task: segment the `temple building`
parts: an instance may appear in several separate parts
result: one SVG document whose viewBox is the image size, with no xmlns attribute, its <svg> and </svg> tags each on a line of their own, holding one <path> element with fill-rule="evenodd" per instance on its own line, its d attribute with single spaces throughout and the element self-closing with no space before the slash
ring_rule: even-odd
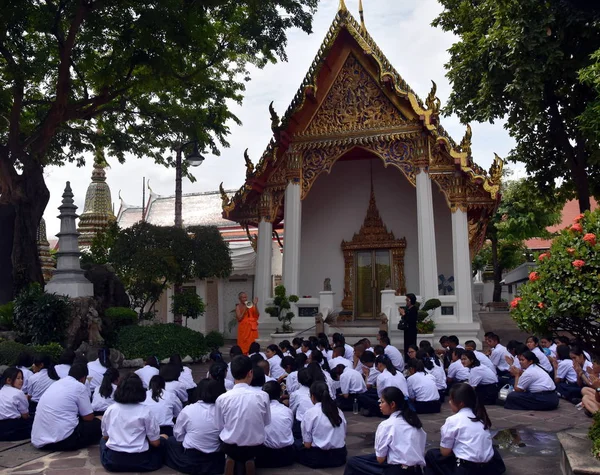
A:
<svg viewBox="0 0 600 475">
<path fill-rule="evenodd" d="M 47 283 L 52 277 L 53 271 L 55 268 L 55 262 L 50 253 L 50 246 L 47 238 L 46 223 L 43 217 L 38 228 L 37 239 L 37 246 L 44 282 Z"/>
<path fill-rule="evenodd" d="M 258 228 L 257 253 L 253 295 L 259 298 L 261 338 L 267 339 L 280 323 L 263 311 L 272 297 L 272 231 L 285 224 L 285 242 L 283 248 L 283 282 L 289 294 L 301 296 L 292 325 L 296 331 L 312 328 L 315 314 L 339 310 L 349 335 L 353 329 L 387 320 L 395 343 L 402 334 L 397 329 L 398 307 L 404 305 L 406 293 L 415 293 L 421 301 L 438 297 L 443 305 L 435 313 L 435 335 L 454 334 L 463 339 L 481 340 L 481 326 L 473 310 L 471 260 L 482 244 L 488 220 L 497 208 L 503 162 L 497 155 L 488 173 L 474 163 L 471 151 L 471 130 L 469 126 L 460 144 L 451 139 L 440 123 L 440 101 L 436 96 L 435 84 L 425 101 L 420 100 L 385 57 L 368 32 L 361 14 L 360 23 L 350 14 L 343 1 L 317 55 L 292 102 L 281 120 L 271 106 L 272 139 L 256 166 L 247 160 L 246 181 L 232 197 L 223 195 L 223 217 L 242 226 Z M 454 284 L 448 293 L 443 286 L 451 276 Z"/>
</svg>

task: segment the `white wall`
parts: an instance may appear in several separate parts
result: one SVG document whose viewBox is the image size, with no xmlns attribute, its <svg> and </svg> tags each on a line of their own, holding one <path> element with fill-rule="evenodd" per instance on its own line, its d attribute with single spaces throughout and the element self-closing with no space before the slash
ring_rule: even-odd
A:
<svg viewBox="0 0 600 475">
<path fill-rule="evenodd" d="M 432 183 L 432 189 L 434 213 L 434 219 L 436 238 L 436 248 L 438 277 L 441 273 L 447 278 L 454 276 L 453 261 L 452 216 L 444 195 L 440 190 L 436 183 Z M 437 283 L 440 283 L 439 278 Z"/>
<path fill-rule="evenodd" d="M 365 218 L 369 202 L 370 190 L 370 162 L 372 162 L 374 190 L 379 211 L 388 231 L 392 231 L 396 238 L 406 237 L 407 243 L 405 262 L 405 270 L 407 291 L 418 294 L 419 281 L 416 202 L 416 190 L 399 170 L 391 166 L 385 169 L 382 162 L 379 158 L 370 160 L 348 161 L 338 161 L 333 167 L 331 175 L 323 174 L 317 179 L 308 195 L 302 203 L 302 211 L 300 269 L 300 294 L 317 297 L 326 277 L 330 277 L 336 305 L 340 307 L 343 296 L 344 264 L 341 246 L 342 240 L 350 241 L 359 230 Z"/>
</svg>

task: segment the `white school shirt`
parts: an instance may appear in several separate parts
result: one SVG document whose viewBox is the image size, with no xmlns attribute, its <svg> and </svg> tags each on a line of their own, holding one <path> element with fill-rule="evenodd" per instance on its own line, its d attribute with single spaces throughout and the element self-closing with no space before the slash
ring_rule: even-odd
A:
<svg viewBox="0 0 600 475">
<path fill-rule="evenodd" d="M 475 416 L 472 410 L 468 408 L 463 408 L 455 414 L 447 418 L 445 423 L 441 429 L 441 437 L 440 446 L 452 450 L 456 458 L 475 463 L 486 463 L 490 461 L 493 456 L 493 451 L 492 438 L 489 430 L 484 429 L 483 423 L 472 421 Z"/>
<path fill-rule="evenodd" d="M 310 349 L 305 352 L 301 350 L 300 351 L 306 355 L 307 359 L 311 357 L 309 356 L 313 353 L 312 352 Z"/>
<path fill-rule="evenodd" d="M 328 362 L 333 358 L 333 350 L 329 349 L 331 350 L 321 350 L 323 355 L 324 355 Z"/>
<path fill-rule="evenodd" d="M 535 347 L 532 351 L 538 358 L 541 367 L 548 372 L 551 372 L 553 368 L 552 365 L 545 354 L 539 347 Z"/>
<path fill-rule="evenodd" d="M 337 427 L 333 427 L 327 416 L 323 412 L 321 403 L 316 403 L 313 407 L 307 410 L 301 423 L 301 429 L 303 442 L 311 442 L 313 446 L 323 450 L 337 449 L 345 447 L 346 427 L 346 421 L 341 410 L 338 409 L 338 413 L 341 417 L 341 425 Z"/>
<path fill-rule="evenodd" d="M 585 356 L 588 361 L 591 361 L 591 357 L 589 353 L 587 351 L 583 350 L 583 352 Z"/>
<path fill-rule="evenodd" d="M 568 383 L 577 383 L 577 374 L 573 366 L 573 361 L 570 359 L 565 359 L 563 360 L 558 360 L 557 364 L 557 368 L 556 377 L 557 377 Z"/>
<path fill-rule="evenodd" d="M 106 444 L 107 448 L 118 452 L 133 453 L 141 453 L 149 450 L 149 445 L 148 440 L 155 441 L 160 439 L 160 427 L 155 417 L 151 412 L 149 407 L 141 403 L 135 404 L 129 404 L 113 403 L 106 411 L 101 421 L 102 436 L 109 436 Z"/>
<path fill-rule="evenodd" d="M 278 379 L 282 376 L 286 375 L 285 370 L 281 367 L 281 363 L 282 359 L 276 354 L 266 361 L 270 362 L 269 363 L 270 369 L 270 373 L 273 378 Z"/>
<path fill-rule="evenodd" d="M 113 400 L 114 393 L 118 385 L 112 384 L 112 390 L 111 394 L 108 398 L 104 398 L 100 393 L 100 387 L 97 387 L 94 391 L 92 399 L 92 408 L 94 412 L 100 412 L 105 411 L 110 405 L 114 403 L 114 398 Z"/>
<path fill-rule="evenodd" d="M 390 417 L 380 423 L 377 429 L 375 437 L 375 453 L 377 457 L 386 458 L 387 464 L 395 465 L 420 466 L 426 466 L 424 457 L 426 441 L 426 434 L 424 430 L 416 428 L 407 423 L 401 415 L 400 410 L 390 415 Z"/>
<path fill-rule="evenodd" d="M 340 381 L 339 379 L 341 394 L 358 394 L 366 392 L 367 390 L 366 384 L 362 375 L 362 374 L 355 370 L 354 369 L 346 368 L 340 376 Z"/>
<path fill-rule="evenodd" d="M 64 364 L 59 364 L 54 367 L 55 370 L 60 379 L 64 378 L 69 375 L 68 374 L 70 370 L 71 366 L 72 365 Z"/>
<path fill-rule="evenodd" d="M 196 388 L 196 383 L 195 383 L 193 378 L 192 371 L 189 367 L 185 366 L 184 366 L 182 371 L 179 376 L 178 381 L 183 384 L 184 388 L 187 390 Z"/>
<path fill-rule="evenodd" d="M 554 343 L 548 348 L 550 352 L 552 357 L 556 359 L 557 355 L 556 351 L 557 345 Z"/>
<path fill-rule="evenodd" d="M 88 368 L 88 377 L 91 377 L 90 384 L 90 388 L 92 392 L 96 389 L 95 388 L 101 385 L 104 374 L 108 368 L 104 367 L 97 358 L 96 360 L 92 361 L 87 364 Z"/>
<path fill-rule="evenodd" d="M 23 367 L 17 367 L 17 369 L 21 370 L 23 374 L 23 385 L 21 389 L 21 390 L 24 394 L 28 394 L 28 381 L 30 377 L 34 374 L 30 369 Z"/>
<path fill-rule="evenodd" d="M 346 343 L 344 346 L 345 350 L 344 357 L 345 358 L 351 361 L 353 360 L 354 352 L 354 347 Z"/>
<path fill-rule="evenodd" d="M 142 404 L 148 407 L 160 426 L 174 426 L 173 418 L 177 418 L 182 409 L 182 404 L 178 397 L 167 391 L 163 391 L 157 402 L 152 397 L 152 391 L 149 389 L 146 393 L 146 399 Z"/>
<path fill-rule="evenodd" d="M 32 428 L 31 441 L 35 447 L 40 448 L 46 445 L 64 440 L 72 434 L 79 421 L 79 416 L 86 416 L 93 413 L 88 390 L 85 385 L 71 376 L 67 376 L 51 385 L 41 398 L 37 407 Z"/>
<path fill-rule="evenodd" d="M 395 368 L 399 371 L 404 371 L 404 362 L 403 357 L 399 350 L 395 347 L 391 345 L 387 345 L 384 349 L 384 354 L 389 357 L 391 361 Z"/>
<path fill-rule="evenodd" d="M 40 398 L 51 385 L 57 381 L 51 379 L 48 375 L 47 369 L 43 368 L 39 372 L 35 373 L 29 378 L 28 383 L 28 393 L 31 397 L 31 400 L 35 402 L 39 402 Z"/>
<path fill-rule="evenodd" d="M 27 414 L 29 411 L 29 405 L 25 394 L 20 390 L 15 388 L 9 384 L 5 384 L 0 390 L 0 420 L 16 419 L 20 419 L 22 414 Z"/>
<path fill-rule="evenodd" d="M 235 383 L 227 379 L 225 379 L 224 382 L 226 391 L 232 390 L 235 384 Z"/>
<path fill-rule="evenodd" d="M 408 396 L 408 387 L 406 379 L 401 372 L 397 372 L 396 375 L 392 375 L 386 368 L 377 378 L 376 384 L 378 397 L 381 397 L 382 393 L 384 389 L 391 386 L 399 388 L 405 396 Z M 439 394 L 438 397 L 439 400 Z"/>
<path fill-rule="evenodd" d="M 262 359 L 267 360 L 267 357 L 265 353 L 258 351 L 260 352 L 254 353 L 252 353 L 247 356 L 250 357 L 254 355 L 255 354 L 259 354 L 264 358 Z M 289 352 L 284 353 L 282 352 L 283 355 L 286 356 L 289 355 Z M 287 355 L 285 354 L 287 353 Z"/>
<path fill-rule="evenodd" d="M 270 411 L 270 405 L 263 395 L 251 390 L 246 383 L 237 383 L 233 389 L 219 396 L 215 404 L 216 408 L 215 417 L 218 426 L 221 430 L 220 438 L 224 443 L 242 446 L 252 446 L 263 445 L 265 438 L 265 427 L 271 422 Z"/>
<path fill-rule="evenodd" d="M 586 359 L 582 367 L 582 371 L 587 375 L 588 374 L 587 369 L 589 368 L 593 368 L 593 364 L 588 360 Z"/>
<path fill-rule="evenodd" d="M 228 363 L 227 368 L 226 380 L 228 380 L 234 383 L 234 379 L 231 373 L 231 363 L 232 362 Z"/>
<path fill-rule="evenodd" d="M 274 449 L 279 449 L 293 445 L 294 441 L 292 429 L 294 418 L 292 411 L 288 407 L 274 400 L 270 401 L 271 421 L 272 422 L 265 427 L 265 440 L 264 445 L 269 448 Z"/>
<path fill-rule="evenodd" d="M 144 388 L 148 389 L 150 381 L 152 377 L 159 374 L 159 369 L 154 367 L 150 365 L 145 365 L 145 366 L 135 371 L 135 373 L 139 376 L 142 381 Z"/>
<path fill-rule="evenodd" d="M 329 363 L 331 370 L 339 365 L 343 365 L 347 368 L 353 369 L 353 365 L 352 361 L 349 360 L 344 357 L 340 356 L 334 358 L 333 357 Z"/>
<path fill-rule="evenodd" d="M 492 349 L 492 351 L 489 358 L 499 371 L 509 371 L 509 366 L 505 359 L 505 356 L 513 357 L 504 346 L 499 343 Z"/>
<path fill-rule="evenodd" d="M 496 372 L 487 367 L 482 364 L 481 365 L 470 368 L 470 372 L 468 382 L 472 387 L 476 387 L 482 385 L 496 384 L 498 380 Z"/>
<path fill-rule="evenodd" d="M 209 404 L 202 401 L 184 407 L 177 419 L 173 432 L 175 439 L 182 444 L 185 449 L 194 449 L 206 453 L 214 453 L 220 451 L 221 445 L 219 438 L 220 430 L 216 421 L 215 414 L 215 404 Z"/>
<path fill-rule="evenodd" d="M 433 361 L 433 368 L 430 370 L 425 369 L 427 373 L 432 375 L 435 379 L 437 388 L 439 390 L 443 390 L 447 388 L 446 375 L 445 370 L 444 372 L 443 366 L 437 366 Z"/>
<path fill-rule="evenodd" d="M 477 350 L 473 351 L 473 352 L 481 364 L 487 367 L 495 373 L 496 371 L 496 367 L 492 361 L 482 352 Z"/>
<path fill-rule="evenodd" d="M 328 371 L 323 371 L 323 374 L 325 378 L 325 381 L 328 386 L 329 391 L 331 398 L 335 400 L 337 392 L 337 390 L 340 386 L 340 382 L 338 381 L 334 381 Z"/>
<path fill-rule="evenodd" d="M 186 389 L 184 385 L 179 381 L 171 381 L 165 383 L 165 391 L 169 392 L 173 394 L 180 399 L 181 403 L 186 403 L 188 400 L 188 394 Z"/>
<path fill-rule="evenodd" d="M 421 402 L 438 401 L 440 397 L 435 380 L 435 376 L 421 372 L 416 372 L 416 373 L 408 377 L 407 381 L 408 391 L 408 396 L 412 399 Z"/>
<path fill-rule="evenodd" d="M 369 368 L 369 373 L 367 377 L 367 385 L 374 386 L 376 386 L 377 382 L 377 379 L 381 373 L 377 370 L 377 369 L 374 364 L 373 366 Z"/>
<path fill-rule="evenodd" d="M 300 385 L 299 386 L 298 379 L 298 371 L 294 371 L 290 373 L 289 373 L 286 378 L 286 389 L 289 395 L 290 395 L 298 389 Z"/>
<path fill-rule="evenodd" d="M 449 364 L 448 371 L 448 377 L 456 381 L 464 381 L 468 380 L 469 376 L 469 369 L 462 365 L 461 359 Z"/>
<path fill-rule="evenodd" d="M 304 418 L 305 413 L 308 409 L 312 408 L 313 404 L 310 395 L 310 391 L 308 387 L 301 385 L 296 391 L 290 395 L 289 402 L 289 406 L 293 413 L 296 419 L 301 422 Z"/>
<path fill-rule="evenodd" d="M 532 393 L 546 391 L 554 391 L 556 387 L 553 381 L 545 370 L 535 364 L 531 364 L 520 376 L 518 381 L 517 388 L 528 391 Z"/>
</svg>

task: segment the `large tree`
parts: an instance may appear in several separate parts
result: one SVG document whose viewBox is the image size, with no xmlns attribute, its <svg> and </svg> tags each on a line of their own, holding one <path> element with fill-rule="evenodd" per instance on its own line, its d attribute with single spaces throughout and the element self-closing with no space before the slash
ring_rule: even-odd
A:
<svg viewBox="0 0 600 475">
<path fill-rule="evenodd" d="M 0 18 L 0 209 L 0 230 L 13 235 L 12 247 L 1 247 L 0 253 L 12 252 L 12 287 L 17 291 L 33 281 L 43 282 L 36 247 L 36 232 L 50 195 L 43 176 L 44 167 L 72 161 L 83 164 L 83 153 L 101 146 L 122 162 L 127 154 L 153 157 L 159 164 L 172 165 L 173 159 L 170 150 L 182 141 L 198 140 L 201 147 L 218 154 L 220 146 L 227 146 L 228 123 L 237 120 L 228 109 L 227 100 L 241 101 L 250 62 L 260 68 L 270 61 L 285 59 L 286 31 L 293 26 L 309 32 L 318 0 L 24 0 L 3 3 Z M 0 281 L 6 287 L 6 275 Z"/>
<path fill-rule="evenodd" d="M 491 121 L 506 118 L 508 131 L 518 144 L 507 158 L 524 163 L 529 174 L 534 177 L 542 192 L 550 193 L 556 188 L 566 196 L 577 196 L 582 211 L 590 208 L 590 194 L 600 196 L 600 153 L 597 142 L 582 125 L 579 119 L 588 104 L 599 97 L 592 84 L 579 81 L 579 71 L 592 64 L 591 54 L 600 48 L 600 11 L 581 7 L 586 2 L 561 0 L 438 0 L 445 8 L 433 24 L 457 35 L 458 40 L 451 48 L 447 75 L 454 87 L 446 111 L 458 114 L 462 121 Z"/>
</svg>

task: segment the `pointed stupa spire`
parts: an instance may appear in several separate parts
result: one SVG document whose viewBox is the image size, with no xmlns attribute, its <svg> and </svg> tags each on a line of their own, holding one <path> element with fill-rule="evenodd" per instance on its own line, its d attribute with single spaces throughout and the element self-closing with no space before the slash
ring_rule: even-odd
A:
<svg viewBox="0 0 600 475">
<path fill-rule="evenodd" d="M 43 278 L 46 283 L 50 281 L 55 267 L 55 262 L 51 255 L 49 244 L 47 237 L 46 224 L 44 218 L 42 218 L 38 228 L 37 241 L 38 253 L 42 270 Z"/>
</svg>

